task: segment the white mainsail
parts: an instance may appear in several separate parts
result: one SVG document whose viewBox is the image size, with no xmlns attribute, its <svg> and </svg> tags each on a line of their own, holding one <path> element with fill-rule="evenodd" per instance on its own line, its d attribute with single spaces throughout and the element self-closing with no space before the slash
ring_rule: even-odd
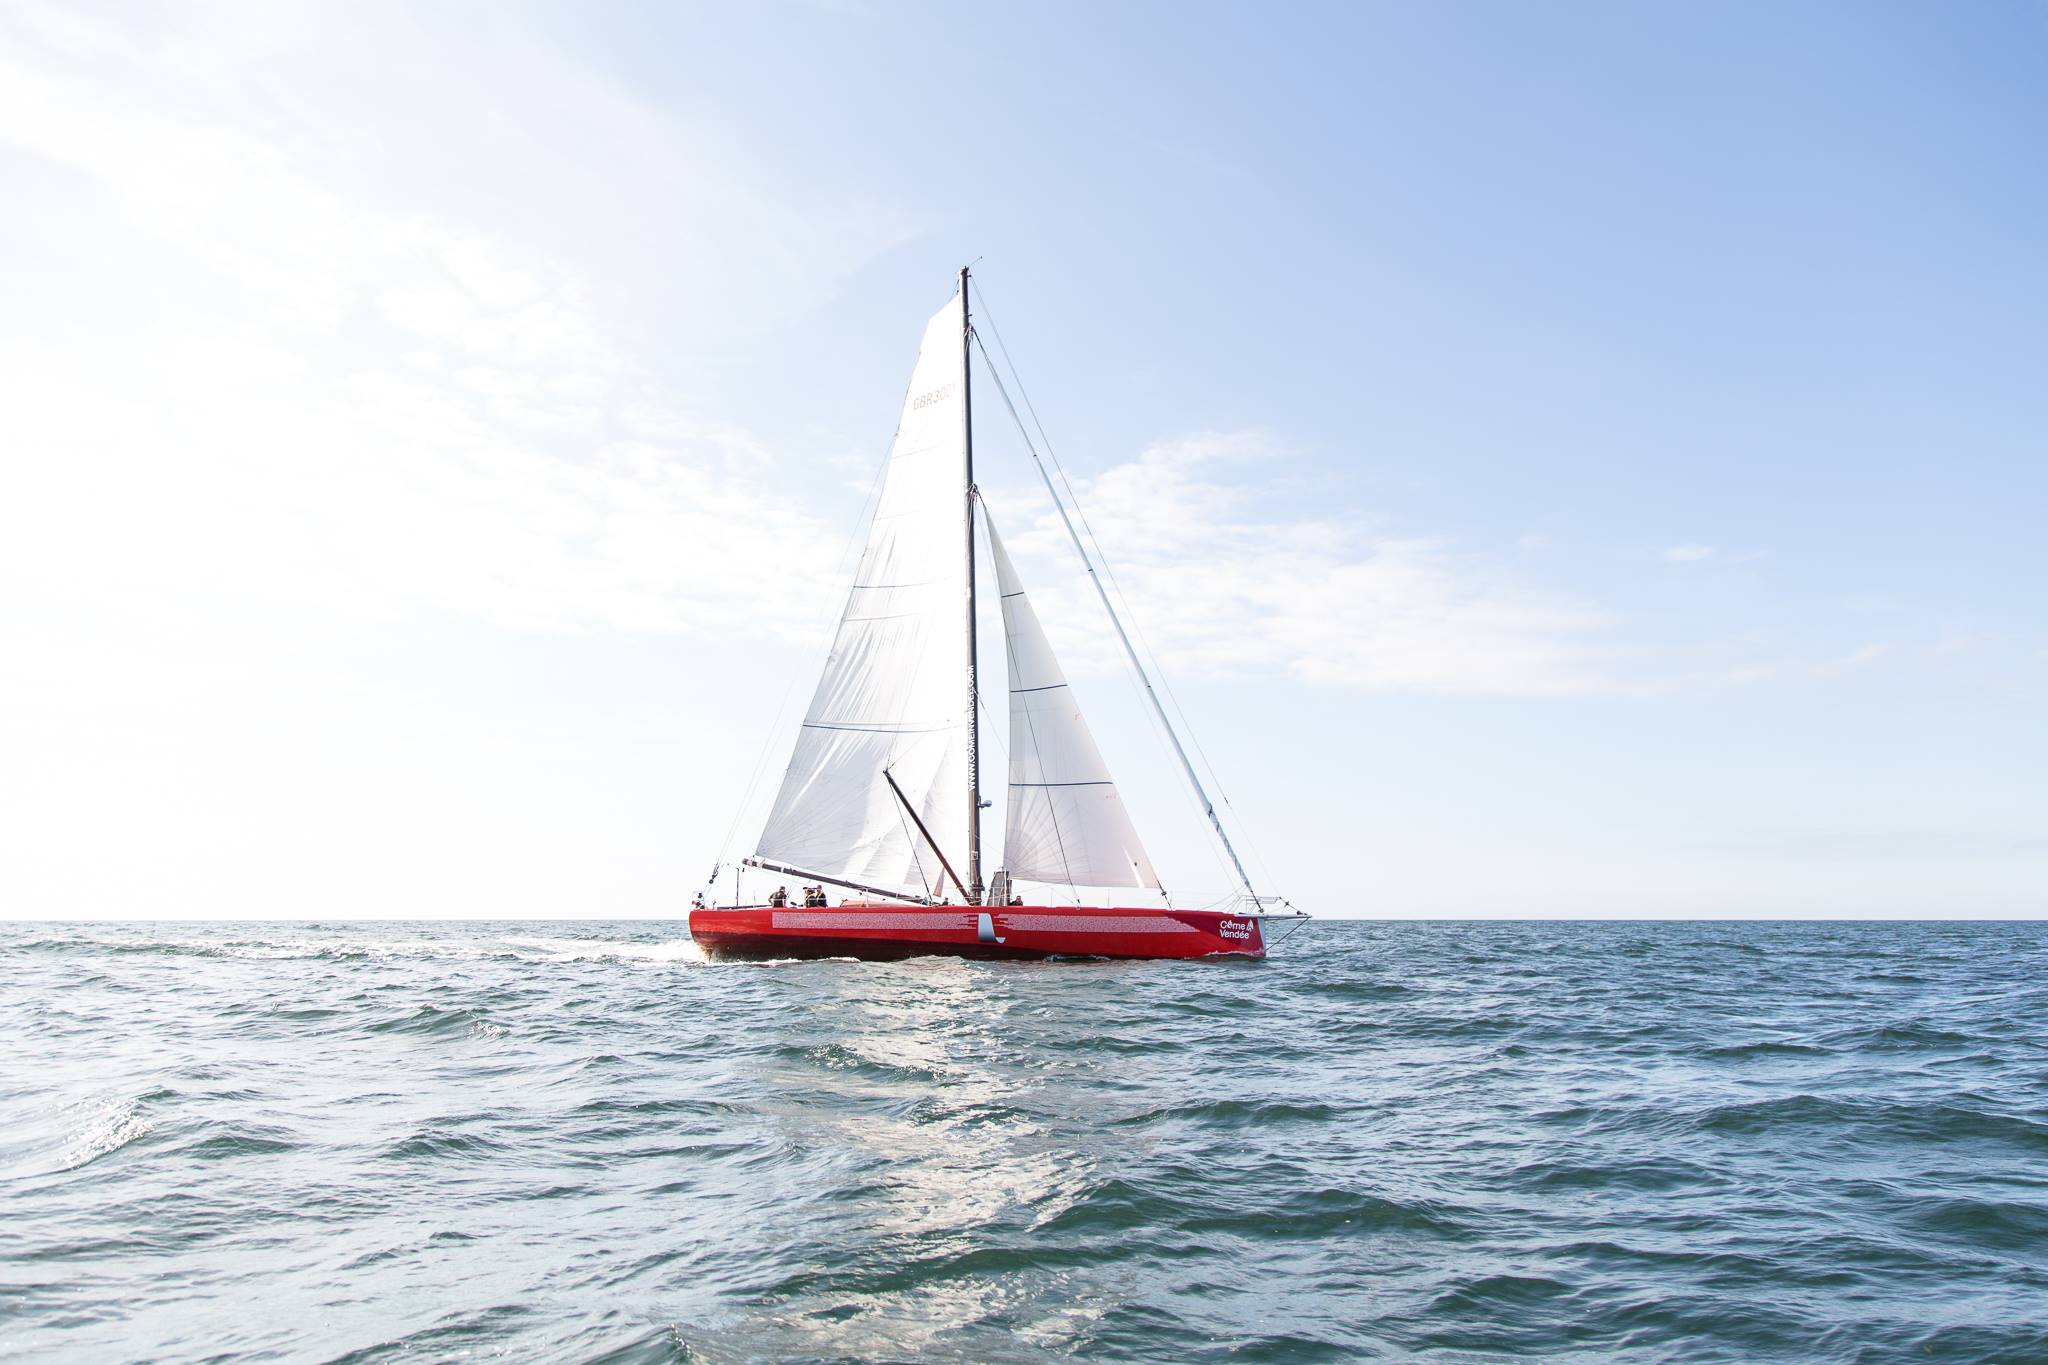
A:
<svg viewBox="0 0 2048 1365">
<path fill-rule="evenodd" d="M 963 304 L 958 295 L 928 323 L 892 446 L 876 513 L 834 644 L 760 840 L 757 856 L 846 882 L 938 889 L 943 873 L 883 776 L 889 771 L 958 868 L 966 866 L 954 839 L 967 804 L 965 560 Z"/>
<path fill-rule="evenodd" d="M 1065 885 L 1158 888 L 1160 883 L 992 521 L 985 521 L 998 580 L 1007 649 L 1011 720 L 1004 865 L 1013 878 Z"/>
</svg>

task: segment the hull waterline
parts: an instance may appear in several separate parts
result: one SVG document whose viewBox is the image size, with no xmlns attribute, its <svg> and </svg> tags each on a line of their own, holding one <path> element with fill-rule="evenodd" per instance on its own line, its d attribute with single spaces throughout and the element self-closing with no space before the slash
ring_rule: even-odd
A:
<svg viewBox="0 0 2048 1365">
<path fill-rule="evenodd" d="M 1266 952 L 1260 922 L 1256 917 L 1209 911 L 1058 906 L 941 906 L 852 904 L 820 908 L 758 906 L 691 910 L 688 925 L 694 942 L 710 957 L 744 959 L 844 957 L 887 960 L 925 954 L 994 959 L 1041 959 L 1051 957 L 1178 959 L 1220 956 L 1262 959 Z"/>
</svg>

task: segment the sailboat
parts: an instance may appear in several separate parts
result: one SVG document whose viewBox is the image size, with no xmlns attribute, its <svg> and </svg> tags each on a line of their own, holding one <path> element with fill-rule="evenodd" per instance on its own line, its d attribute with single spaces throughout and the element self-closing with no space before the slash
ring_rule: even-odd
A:
<svg viewBox="0 0 2048 1365">
<path fill-rule="evenodd" d="M 1255 892 L 1037 448 L 1026 441 L 1129 659 L 1242 889 L 1220 908 L 1176 909 L 1162 886 L 974 480 L 971 355 L 978 343 L 964 267 L 955 294 L 926 327 L 854 581 L 830 653 L 755 852 L 740 864 L 800 882 L 799 899 L 780 888 L 763 904 L 699 904 L 689 912 L 690 935 L 708 956 L 897 958 L 928 953 L 993 958 L 1133 958 L 1264 957 L 1271 921 L 1307 917 Z M 980 713 L 982 702 L 977 635 L 977 521 L 986 530 L 1006 642 L 1010 731 L 1002 865 L 984 882 Z M 1140 907 L 1023 902 L 1022 882 L 1054 888 L 1143 888 L 1167 903 Z M 834 906 L 825 886 L 854 894 Z"/>
</svg>

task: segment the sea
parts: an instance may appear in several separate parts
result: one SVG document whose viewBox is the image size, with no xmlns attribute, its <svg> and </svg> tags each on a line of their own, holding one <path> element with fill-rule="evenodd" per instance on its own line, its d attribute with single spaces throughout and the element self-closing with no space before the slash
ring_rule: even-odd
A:
<svg viewBox="0 0 2048 1365">
<path fill-rule="evenodd" d="M 2048 1359 L 2048 923 L 1310 922 L 1263 962 L 704 962 L 680 924 L 580 922 L 0 924 L 0 1358 L 28 1361 L 1502 1361 L 2016 1361 Z"/>
</svg>

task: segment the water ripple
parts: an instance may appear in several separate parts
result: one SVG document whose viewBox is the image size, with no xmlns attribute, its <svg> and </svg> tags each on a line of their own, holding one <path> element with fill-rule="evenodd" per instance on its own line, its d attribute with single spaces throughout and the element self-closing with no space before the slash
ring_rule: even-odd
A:
<svg viewBox="0 0 2048 1365">
<path fill-rule="evenodd" d="M 26 1359 L 283 1357 L 377 1362 L 481 1356 L 618 1361 L 1580 1359 L 1750 1361 L 2020 1360 L 2048 1355 L 2048 926 L 2038 925 L 1314 924 L 1268 964 L 709 963 L 667 925 L 21 925 L 1 930 L 0 1162 L 6 1353 Z"/>
</svg>

